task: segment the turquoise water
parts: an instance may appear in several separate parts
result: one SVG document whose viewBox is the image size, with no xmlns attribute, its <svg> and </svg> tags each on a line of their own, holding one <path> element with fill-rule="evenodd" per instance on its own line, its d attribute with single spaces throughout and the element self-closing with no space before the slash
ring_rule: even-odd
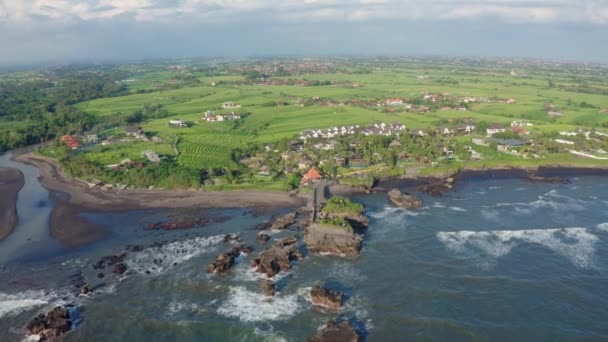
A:
<svg viewBox="0 0 608 342">
<path fill-rule="evenodd" d="M 206 275 L 206 264 L 229 247 L 220 242 L 222 234 L 233 233 L 260 251 L 262 247 L 255 242 L 255 225 L 267 218 L 242 209 L 201 211 L 208 216 L 230 216 L 231 220 L 181 232 L 150 232 L 142 230 L 142 222 L 171 213 L 165 210 L 147 211 L 116 214 L 86 214 L 89 218 L 108 225 L 115 233 L 107 240 L 71 251 L 44 252 L 40 258 L 35 250 L 21 251 L 0 275 L 0 339 L 4 341 L 22 340 L 24 324 L 39 311 L 65 301 L 79 304 L 83 321 L 64 340 L 73 341 L 303 341 L 330 318 L 349 319 L 371 341 L 431 340 L 446 341 L 514 341 L 607 340 L 608 335 L 608 182 L 603 177 L 578 177 L 569 184 L 535 184 L 515 179 L 472 179 L 459 183 L 455 191 L 442 198 L 423 197 L 426 206 L 414 212 L 393 208 L 383 194 L 355 196 L 354 200 L 364 203 L 371 221 L 361 256 L 353 259 L 309 255 L 278 281 L 279 293 L 272 301 L 264 301 L 259 294 L 259 276 L 250 271 L 246 257 L 225 276 Z M 126 257 L 130 271 L 120 278 L 108 274 L 100 280 L 91 266 L 100 256 L 117 253 L 128 244 L 136 242 L 147 246 L 164 241 L 163 247 L 147 247 L 143 252 Z M 338 314 L 318 311 L 311 306 L 306 292 L 318 282 L 340 289 L 347 294 L 345 309 Z M 75 298 L 67 278 L 81 269 L 97 290 L 93 298 Z M 286 233 L 272 235 L 278 239 Z M 0 242 L 0 250 L 8 246 Z"/>
</svg>

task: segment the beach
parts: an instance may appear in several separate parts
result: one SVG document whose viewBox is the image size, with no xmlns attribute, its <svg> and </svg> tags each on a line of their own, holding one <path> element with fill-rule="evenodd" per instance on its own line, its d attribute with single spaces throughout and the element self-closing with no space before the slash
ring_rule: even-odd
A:
<svg viewBox="0 0 608 342">
<path fill-rule="evenodd" d="M 286 207 L 300 207 L 305 205 L 307 199 L 305 197 L 293 196 L 283 192 L 258 191 L 248 190 L 244 191 L 214 192 L 178 190 L 104 190 L 97 188 L 91 188 L 87 183 L 71 178 L 64 173 L 54 160 L 30 153 L 15 156 L 14 160 L 23 163 L 36 167 L 41 171 L 39 180 L 43 187 L 50 191 L 63 192 L 69 195 L 66 202 L 78 206 L 84 210 L 109 212 L 141 209 L 164 208 L 168 209 L 177 208 L 253 208 L 263 210 L 269 210 Z"/>
<path fill-rule="evenodd" d="M 24 184 L 24 176 L 19 170 L 11 168 L 0 168 L 0 240 L 2 240 L 12 233 L 18 222 L 18 218 L 16 204 L 18 194 Z"/>
</svg>

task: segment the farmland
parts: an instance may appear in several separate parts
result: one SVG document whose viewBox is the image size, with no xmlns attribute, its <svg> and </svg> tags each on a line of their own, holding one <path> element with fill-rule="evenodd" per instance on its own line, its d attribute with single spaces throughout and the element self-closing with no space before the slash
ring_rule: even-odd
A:
<svg viewBox="0 0 608 342">
<path fill-rule="evenodd" d="M 244 76 L 236 74 L 212 77 L 197 77 L 201 85 L 88 101 L 76 105 L 80 110 L 102 118 L 128 115 L 146 104 L 161 104 L 170 113 L 168 118 L 146 120 L 141 127 L 147 132 L 152 132 L 168 142 L 177 140 L 178 164 L 195 169 L 235 167 L 235 162 L 231 157 L 231 151 L 254 144 L 266 144 L 297 137 L 301 131 L 314 128 L 326 128 L 338 125 L 365 125 L 376 122 L 399 122 L 410 128 L 427 129 L 465 116 L 482 122 L 507 124 L 515 119 L 525 119 L 535 123 L 532 132 L 546 132 L 574 129 L 578 127 L 600 127 L 608 125 L 608 115 L 598 115 L 599 108 L 608 108 L 608 96 L 563 90 L 571 85 L 572 74 L 552 71 L 546 74 L 531 67 L 525 79 L 509 76 L 510 69 L 475 67 L 452 68 L 427 64 L 386 68 L 363 74 L 329 73 L 310 74 L 292 78 L 304 78 L 317 81 L 331 81 L 332 85 L 314 86 L 252 84 L 243 82 Z M 493 103 L 473 103 L 465 114 L 456 110 L 432 111 L 427 113 L 405 112 L 390 113 L 378 108 L 340 104 L 333 106 L 317 104 L 302 106 L 296 103 L 296 99 L 320 97 L 338 102 L 357 100 L 377 101 L 393 97 L 408 98 L 418 97 L 424 93 L 447 93 L 455 97 L 511 98 L 517 100 L 515 104 Z M 207 110 L 218 110 L 225 101 L 237 102 L 248 115 L 239 122 L 207 122 L 201 119 Z M 134 89 L 153 89 L 171 77 L 171 71 L 162 71 L 136 78 L 128 85 Z M 112 162 L 132 153 L 121 152 L 122 147 L 95 150 L 88 158 Z M 564 117 L 549 120 L 543 108 L 544 103 L 552 103 L 563 111 Z M 189 127 L 176 129 L 167 127 L 168 120 L 178 118 L 190 123 Z M 286 81 L 291 77 L 277 77 L 273 79 Z M 143 145 L 133 147 L 134 150 L 148 148 Z M 159 152 L 171 154 L 170 150 L 162 148 Z"/>
</svg>

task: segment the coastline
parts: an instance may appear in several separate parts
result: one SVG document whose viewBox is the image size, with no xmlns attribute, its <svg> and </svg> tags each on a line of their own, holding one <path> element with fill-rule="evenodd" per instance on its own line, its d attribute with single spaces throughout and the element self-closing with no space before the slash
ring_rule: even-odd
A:
<svg viewBox="0 0 608 342">
<path fill-rule="evenodd" d="M 360 187 L 354 187 L 342 184 L 334 184 L 330 185 L 330 192 L 335 195 L 340 195 L 347 196 L 357 194 L 363 194 L 373 192 L 387 192 L 395 188 L 399 188 L 414 189 L 425 185 L 444 184 L 446 179 L 451 178 L 455 179 L 455 184 L 472 179 L 523 179 L 532 182 L 565 183 L 570 177 L 587 176 L 608 176 L 608 166 L 584 166 L 562 165 L 541 165 L 532 167 L 512 167 L 502 166 L 494 168 L 466 168 L 456 171 L 446 171 L 428 174 L 424 176 L 385 177 L 377 180 L 373 187 L 369 189 Z"/>
<path fill-rule="evenodd" d="M 11 168 L 0 167 L 0 241 L 1 241 L 8 237 L 14 230 L 18 224 L 17 202 L 18 194 L 24 186 L 25 182 L 23 173 L 17 169 Z"/>
<path fill-rule="evenodd" d="M 263 210 L 271 210 L 280 208 L 305 206 L 308 199 L 302 196 L 293 196 L 283 192 L 257 191 L 252 190 L 221 192 L 213 192 L 178 190 L 103 190 L 89 187 L 86 183 L 67 176 L 54 160 L 34 154 L 30 152 L 16 156 L 12 159 L 18 162 L 33 166 L 39 169 L 40 173 L 39 181 L 44 188 L 51 192 L 67 193 L 68 197 L 65 203 L 77 206 L 83 210 L 99 212 L 114 212 L 134 210 L 163 208 L 167 209 L 186 208 L 253 208 Z"/>
</svg>

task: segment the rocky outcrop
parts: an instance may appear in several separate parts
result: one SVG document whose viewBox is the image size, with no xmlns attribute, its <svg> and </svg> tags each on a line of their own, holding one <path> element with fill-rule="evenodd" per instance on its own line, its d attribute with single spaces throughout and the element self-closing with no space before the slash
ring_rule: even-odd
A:
<svg viewBox="0 0 608 342">
<path fill-rule="evenodd" d="M 245 245 L 235 244 L 230 252 L 223 253 L 216 257 L 215 261 L 207 266 L 207 273 L 217 273 L 221 274 L 227 271 L 235 265 L 235 259 L 243 253 L 248 254 L 254 250 L 250 247 Z"/>
<path fill-rule="evenodd" d="M 123 254 L 107 256 L 103 257 L 95 264 L 93 266 L 94 269 L 104 269 L 107 267 L 112 266 L 118 263 L 122 263 L 124 260 L 127 254 L 125 253 L 121 253 Z"/>
<path fill-rule="evenodd" d="M 166 221 L 163 221 L 152 223 L 146 226 L 145 230 L 175 230 L 188 229 L 203 226 L 208 223 L 208 219 L 202 216 L 197 217 L 173 217 Z"/>
<path fill-rule="evenodd" d="M 54 341 L 58 339 L 58 337 L 68 332 L 71 328 L 72 324 L 72 320 L 70 316 L 70 313 L 67 307 L 62 306 L 60 307 L 56 307 L 46 314 L 41 314 L 35 317 L 27 326 L 27 336 L 38 336 L 38 341 Z"/>
<path fill-rule="evenodd" d="M 255 268 L 257 272 L 265 274 L 269 277 L 273 277 L 281 271 L 287 271 L 291 270 L 291 262 L 297 260 L 303 260 L 304 256 L 298 248 L 296 244 L 297 240 L 294 234 L 279 241 L 263 252 L 256 259 L 252 261 L 251 266 Z"/>
<path fill-rule="evenodd" d="M 257 233 L 256 240 L 259 242 L 263 244 L 269 241 L 270 240 L 270 236 L 268 234 L 260 233 L 258 235 Z"/>
<path fill-rule="evenodd" d="M 339 323 L 333 321 L 329 321 L 316 335 L 307 339 L 308 342 L 357 342 L 361 340 L 361 339 L 356 330 L 346 321 Z"/>
<path fill-rule="evenodd" d="M 355 256 L 359 255 L 362 245 L 363 239 L 361 235 L 354 233 L 350 227 L 344 227 L 325 224 L 314 224 L 307 228 L 304 235 L 304 241 L 309 251 L 316 254 L 327 254 L 343 256 Z"/>
<path fill-rule="evenodd" d="M 417 188 L 418 191 L 428 194 L 435 197 L 441 197 L 447 192 L 452 191 L 454 182 L 452 176 L 446 180 L 422 185 Z"/>
<path fill-rule="evenodd" d="M 343 293 L 338 291 L 332 290 L 327 289 L 320 286 L 314 286 L 310 293 L 312 304 L 326 309 L 338 311 L 342 309 L 343 303 Z"/>
<path fill-rule="evenodd" d="M 121 275 L 126 272 L 127 268 L 127 266 L 123 263 L 118 263 L 114 265 L 114 267 L 113 272 L 116 274 Z"/>
<path fill-rule="evenodd" d="M 421 207 L 423 204 L 422 200 L 414 196 L 407 193 L 402 192 L 398 189 L 393 189 L 387 193 L 390 201 L 394 204 L 402 208 L 409 209 L 413 209 Z"/>
<path fill-rule="evenodd" d="M 297 212 L 294 212 L 279 216 L 275 219 L 270 228 L 273 230 L 283 230 L 287 228 L 296 223 L 297 217 Z"/>
<path fill-rule="evenodd" d="M 263 295 L 267 297 L 271 297 L 274 296 L 275 292 L 276 286 L 275 282 L 271 280 L 262 280 L 260 284 L 260 287 Z"/>
<path fill-rule="evenodd" d="M 257 227 L 258 230 L 265 230 L 269 229 L 274 230 L 283 230 L 288 228 L 296 223 L 298 218 L 298 210 L 290 213 L 282 215 L 274 216 L 268 221 L 260 224 Z"/>
</svg>

